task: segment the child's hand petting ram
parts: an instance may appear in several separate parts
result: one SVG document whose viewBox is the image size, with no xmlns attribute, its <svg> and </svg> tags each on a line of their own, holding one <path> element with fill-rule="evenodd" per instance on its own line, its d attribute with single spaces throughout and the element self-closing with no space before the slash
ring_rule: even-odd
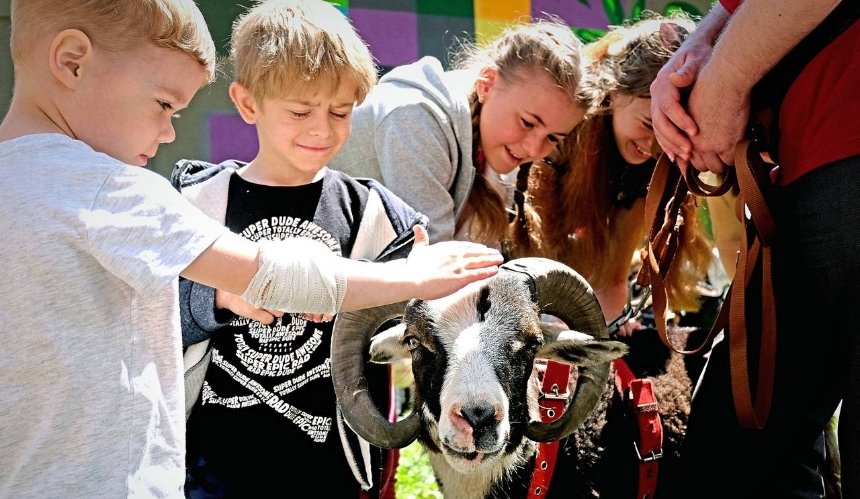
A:
<svg viewBox="0 0 860 499">
<path fill-rule="evenodd" d="M 422 226 L 416 226 L 413 248 L 405 261 L 403 271 L 412 274 L 419 291 L 415 298 L 429 300 L 444 297 L 458 290 L 467 284 L 486 279 L 495 275 L 504 259 L 499 251 L 477 243 L 461 241 L 447 241 L 431 244 L 426 229 Z"/>
</svg>

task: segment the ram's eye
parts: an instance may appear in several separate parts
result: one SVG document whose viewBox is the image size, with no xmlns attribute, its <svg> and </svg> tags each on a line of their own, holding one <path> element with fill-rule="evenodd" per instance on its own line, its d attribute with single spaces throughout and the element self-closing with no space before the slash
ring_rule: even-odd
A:
<svg viewBox="0 0 860 499">
<path fill-rule="evenodd" d="M 410 337 L 405 337 L 404 342 L 408 349 L 411 351 L 415 350 L 421 346 L 421 344 L 419 340 L 415 337 L 410 336 Z"/>
<path fill-rule="evenodd" d="M 477 303 L 477 310 L 479 321 L 484 321 L 486 314 L 489 310 L 491 305 L 489 294 L 489 287 L 484 287 L 481 291 Z"/>
<path fill-rule="evenodd" d="M 525 341 L 524 348 L 530 350 L 535 351 L 541 347 L 544 343 L 544 339 L 540 336 L 532 336 Z"/>
<path fill-rule="evenodd" d="M 541 336 L 531 336 L 523 334 L 513 339 L 508 343 L 508 347 L 511 353 L 517 355 L 522 355 L 528 357 L 533 357 L 544 343 Z"/>
</svg>

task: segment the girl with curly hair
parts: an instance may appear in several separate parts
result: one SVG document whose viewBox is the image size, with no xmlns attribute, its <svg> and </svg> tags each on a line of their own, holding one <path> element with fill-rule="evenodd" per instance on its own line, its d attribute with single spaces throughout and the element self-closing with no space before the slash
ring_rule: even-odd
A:
<svg viewBox="0 0 860 499">
<path fill-rule="evenodd" d="M 661 17 L 650 13 L 648 17 L 627 25 L 613 27 L 600 39 L 584 47 L 585 74 L 579 90 L 580 100 L 589 104 L 589 113 L 559 155 L 521 169 L 520 183 L 527 184 L 524 197 L 519 199 L 520 212 L 504 248 L 508 256 L 542 256 L 558 260 L 577 270 L 593 285 L 608 322 L 620 315 L 628 299 L 628 285 L 638 249 L 643 247 L 647 229 L 643 214 L 648 184 L 656 162 L 655 140 L 650 118 L 650 85 L 657 73 L 696 25 L 686 16 Z M 691 196 L 685 203 L 681 251 L 666 282 L 670 305 L 674 311 L 693 311 L 700 307 L 700 295 L 697 289 L 711 260 L 711 244 L 700 229 L 695 202 Z"/>
</svg>

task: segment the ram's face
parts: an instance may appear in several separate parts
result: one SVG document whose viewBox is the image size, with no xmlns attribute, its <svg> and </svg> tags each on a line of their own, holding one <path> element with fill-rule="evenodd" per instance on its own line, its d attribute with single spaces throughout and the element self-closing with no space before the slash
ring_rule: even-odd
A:
<svg viewBox="0 0 860 499">
<path fill-rule="evenodd" d="M 466 287 L 444 299 L 412 302 L 338 315 L 332 339 L 333 383 L 345 418 L 353 430 L 374 445 L 387 448 L 404 447 L 419 436 L 435 460 L 439 451 L 460 474 L 483 470 L 496 477 L 520 458 L 526 459 L 526 443 L 560 440 L 575 430 L 595 408 L 608 379 L 608 362 L 626 352 L 624 344 L 605 340 L 606 328 L 600 308 L 587 281 L 566 266 L 547 259 L 527 258 L 507 262 L 495 277 Z M 386 363 L 409 358 L 415 380 L 415 412 L 392 423 L 384 416 L 369 395 L 363 369 L 369 340 L 371 362 Z M 535 357 L 569 364 L 578 367 L 577 387 L 570 402 L 560 416 L 552 422 L 539 421 L 536 376 L 532 376 Z M 556 316 L 566 327 L 554 330 L 543 327 L 540 320 L 544 315 Z M 383 324 L 401 318 L 401 324 L 378 333 Z"/>
<path fill-rule="evenodd" d="M 529 380 L 536 352 L 543 343 L 536 307 L 523 293 L 515 293 L 504 287 L 472 287 L 447 299 L 412 303 L 405 318 L 407 326 L 402 337 L 403 344 L 410 352 L 416 388 L 416 407 L 420 408 L 432 442 L 456 468 L 466 470 L 480 466 L 514 448 L 521 442 L 529 416 L 527 404 Z"/>
</svg>

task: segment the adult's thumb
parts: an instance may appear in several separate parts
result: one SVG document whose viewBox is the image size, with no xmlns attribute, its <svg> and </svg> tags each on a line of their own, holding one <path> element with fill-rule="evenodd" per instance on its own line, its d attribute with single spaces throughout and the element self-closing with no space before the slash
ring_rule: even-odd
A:
<svg viewBox="0 0 860 499">
<path fill-rule="evenodd" d="M 695 71 L 687 64 L 685 64 L 675 72 L 670 73 L 669 78 L 670 82 L 676 87 L 680 88 L 684 88 L 692 85 L 695 79 Z"/>
</svg>

